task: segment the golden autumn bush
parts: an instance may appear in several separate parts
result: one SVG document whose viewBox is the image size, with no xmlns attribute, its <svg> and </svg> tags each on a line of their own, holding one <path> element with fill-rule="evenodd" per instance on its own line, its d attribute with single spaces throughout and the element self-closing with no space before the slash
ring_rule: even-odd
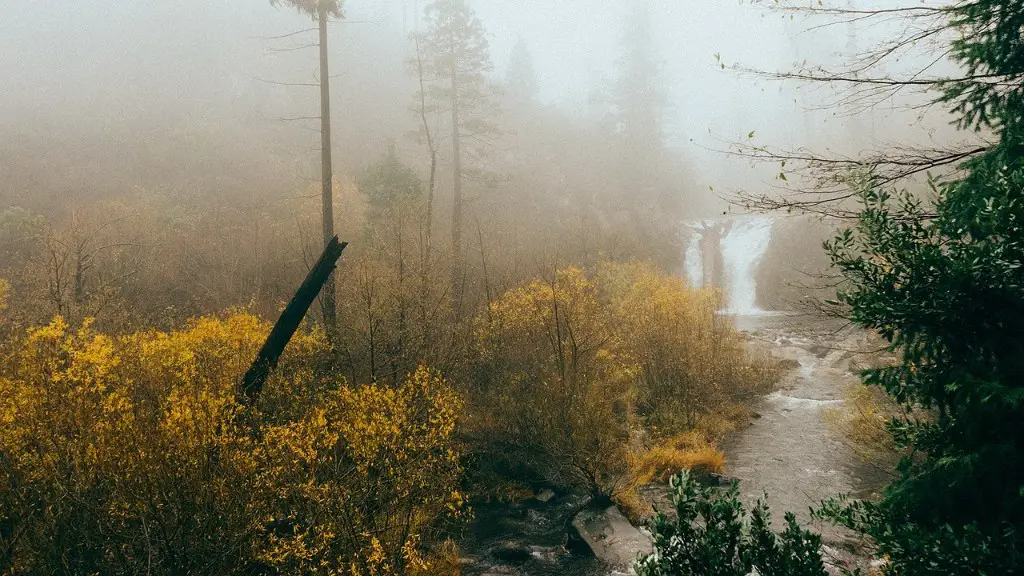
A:
<svg viewBox="0 0 1024 576">
<path fill-rule="evenodd" d="M 252 315 L 236 311 L 221 318 L 205 317 L 173 332 L 148 331 L 117 337 L 96 333 L 87 322 L 75 329 L 59 318 L 6 346 L 0 377 L 0 573 L 129 574 L 206 574 L 311 573 L 388 574 L 429 567 L 438 522 L 463 514 L 463 496 L 452 489 L 460 469 L 451 436 L 460 401 L 443 378 L 422 367 L 397 387 L 351 386 L 323 371 L 318 355 L 328 348 L 320 334 L 297 334 L 257 408 L 246 408 L 236 401 L 236 385 L 270 327 Z"/>
<path fill-rule="evenodd" d="M 637 365 L 635 372 L 635 409 L 650 428 L 668 436 L 695 428 L 710 429 L 722 427 L 720 421 L 733 411 L 730 405 L 753 394 L 769 390 L 779 376 L 775 364 L 748 349 L 728 317 L 716 314 L 722 302 L 718 289 L 690 289 L 682 279 L 662 274 L 647 263 L 626 264 L 605 264 L 598 272 L 598 282 L 605 290 L 626 355 Z"/>
<path fill-rule="evenodd" d="M 722 421 L 735 416 L 734 404 L 771 386 L 777 375 L 772 365 L 753 356 L 730 323 L 716 313 L 719 296 L 712 290 L 695 290 L 645 264 L 602 264 L 591 277 L 578 268 L 564 268 L 548 279 L 534 281 L 501 295 L 477 321 L 475 348 L 476 375 L 470 397 L 477 409 L 473 411 L 472 434 L 484 440 L 482 449 L 515 471 L 535 474 L 545 481 L 588 487 L 597 496 L 612 497 L 630 490 L 640 475 L 651 480 L 657 473 L 639 474 L 631 461 L 694 463 L 720 468 L 720 455 L 710 444 L 701 452 L 645 446 L 637 437 L 663 438 L 694 430 L 708 437 L 726 427 Z"/>
<path fill-rule="evenodd" d="M 547 280 L 537 280 L 503 294 L 477 322 L 475 347 L 477 359 L 475 430 L 488 450 L 551 481 L 571 485 L 582 485 L 597 494 L 610 495 L 625 469 L 625 449 L 628 438 L 627 422 L 632 364 L 617 354 L 616 334 L 607 309 L 598 302 L 597 288 L 579 268 L 566 268 Z"/>
<path fill-rule="evenodd" d="M 890 475 L 895 469 L 902 452 L 894 441 L 886 426 L 894 418 L 904 418 L 908 416 L 879 387 L 870 387 L 857 383 L 846 386 L 844 393 L 844 402 L 841 407 L 828 409 L 825 413 L 825 419 L 831 429 L 846 440 L 847 445 L 864 461 L 880 471 Z M 932 417 L 927 411 L 921 409 L 918 419 L 922 420 Z"/>
</svg>

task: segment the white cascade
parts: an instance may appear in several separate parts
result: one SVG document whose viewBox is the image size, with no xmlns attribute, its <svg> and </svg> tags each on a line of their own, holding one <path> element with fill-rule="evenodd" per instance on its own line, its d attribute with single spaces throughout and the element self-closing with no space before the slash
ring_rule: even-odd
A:
<svg viewBox="0 0 1024 576">
<path fill-rule="evenodd" d="M 684 256 L 684 273 L 689 286 L 692 288 L 700 288 L 704 286 L 704 278 L 703 257 L 701 243 L 703 239 L 703 230 L 691 225 L 689 226 L 690 234 L 688 244 Z"/>
<path fill-rule="evenodd" d="M 728 309 L 726 313 L 740 315 L 757 315 L 765 312 L 756 306 L 756 281 L 755 274 L 757 265 L 765 254 L 771 241 L 774 220 L 771 216 L 750 215 L 735 218 L 721 242 L 721 250 L 728 296 Z"/>
</svg>

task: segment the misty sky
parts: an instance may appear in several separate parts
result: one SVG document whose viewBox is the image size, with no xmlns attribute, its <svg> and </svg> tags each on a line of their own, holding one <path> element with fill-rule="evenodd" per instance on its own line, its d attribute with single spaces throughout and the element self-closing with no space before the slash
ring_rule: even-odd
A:
<svg viewBox="0 0 1024 576">
<path fill-rule="evenodd" d="M 259 77 L 310 82 L 315 68 L 315 51 L 269 54 L 266 38 L 310 27 L 309 20 L 287 9 L 274 9 L 264 0 L 180 0 L 173 2 L 106 0 L 79 0 L 50 3 L 44 11 L 38 3 L 4 0 L 0 31 L 0 126 L 29 117 L 40 122 L 103 122 L 130 116 L 172 115 L 211 123 L 209 101 L 253 92 Z M 829 60 L 846 44 L 843 29 L 797 37 L 801 26 L 740 1 L 652 0 L 655 38 L 670 106 L 665 130 L 673 144 L 689 150 L 699 168 L 701 184 L 741 185 L 745 177 L 722 167 L 722 159 L 708 152 L 755 130 L 760 141 L 788 146 L 815 145 L 814 139 L 843 133 L 842 120 L 828 113 L 804 114 L 801 109 L 822 95 L 720 70 L 713 55 L 720 53 L 724 61 L 769 70 L 790 68 L 795 61 L 810 57 Z M 470 0 L 489 31 L 496 76 L 503 76 L 511 47 L 522 37 L 534 56 L 543 101 L 580 116 L 612 78 L 622 35 L 623 17 L 633 0 Z M 363 50 L 362 57 L 388 69 L 404 66 L 403 45 L 388 51 L 366 43 L 346 45 L 344 40 L 355 26 L 368 36 L 387 28 L 400 38 L 427 0 L 350 0 L 347 17 L 357 23 L 332 25 L 333 50 Z M 259 102 L 240 102 L 238 114 L 282 115 L 282 110 L 261 109 Z M 372 77 L 353 78 L 340 69 L 338 82 L 374 82 Z M 281 78 L 282 65 L 291 77 Z M 407 93 L 394 98 L 407 102 Z"/>
</svg>

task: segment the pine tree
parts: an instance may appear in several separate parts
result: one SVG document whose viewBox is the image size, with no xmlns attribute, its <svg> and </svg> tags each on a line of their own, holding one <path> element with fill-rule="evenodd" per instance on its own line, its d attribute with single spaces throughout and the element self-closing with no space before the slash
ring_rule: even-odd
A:
<svg viewBox="0 0 1024 576">
<path fill-rule="evenodd" d="M 426 7 L 426 30 L 417 41 L 421 51 L 424 78 L 423 95 L 431 113 L 449 112 L 450 116 L 453 185 L 452 228 L 452 270 L 453 298 L 458 309 L 464 272 L 463 267 L 463 219 L 465 210 L 463 188 L 466 171 L 466 154 L 479 156 L 479 151 L 467 145 L 467 141 L 484 142 L 497 131 L 488 118 L 493 112 L 493 88 L 487 78 L 493 69 L 483 25 L 464 0 L 436 0 Z"/>
<path fill-rule="evenodd" d="M 666 97 L 660 85 L 661 73 L 657 62 L 652 29 L 652 15 L 649 0 L 635 0 L 632 11 L 627 17 L 622 48 L 622 57 L 612 99 L 616 122 L 616 129 L 625 142 L 627 149 L 635 151 L 637 157 L 651 157 L 657 154 L 664 143 L 662 125 L 666 104 Z"/>
<path fill-rule="evenodd" d="M 537 98 L 539 87 L 532 56 L 525 42 L 520 38 L 514 46 L 511 52 L 505 79 L 506 91 L 515 103 L 524 104 L 532 102 Z"/>
<path fill-rule="evenodd" d="M 673 182 L 672 168 L 679 165 L 680 159 L 671 157 L 665 142 L 664 123 L 667 99 L 662 86 L 663 76 L 656 56 L 657 50 L 653 29 L 653 14 L 650 0 L 631 0 L 632 7 L 625 20 L 617 73 L 610 97 L 613 139 L 618 159 L 617 180 L 612 203 L 620 207 L 628 217 L 631 236 L 638 250 L 649 251 L 655 260 L 666 265 L 676 265 L 680 248 L 675 239 L 682 208 L 682 194 L 677 182 Z"/>
<path fill-rule="evenodd" d="M 888 424 L 895 441 L 909 453 L 879 503 L 832 501 L 821 514 L 872 536 L 891 565 L 890 574 L 1014 574 L 1024 569 L 1019 550 L 1024 543 L 1024 325 L 1024 45 L 1020 37 L 1024 6 L 1014 0 L 976 0 L 946 9 L 958 36 L 950 54 L 962 65 L 963 75 L 943 83 L 937 101 L 951 108 L 961 128 L 994 135 L 993 146 L 961 166 L 960 176 L 932 181 L 933 202 L 878 184 L 871 174 L 861 177 L 862 208 L 856 228 L 844 232 L 826 247 L 849 283 L 839 296 L 854 323 L 879 332 L 901 358 L 897 365 L 865 372 L 865 383 L 883 387 L 909 414 Z"/>
</svg>

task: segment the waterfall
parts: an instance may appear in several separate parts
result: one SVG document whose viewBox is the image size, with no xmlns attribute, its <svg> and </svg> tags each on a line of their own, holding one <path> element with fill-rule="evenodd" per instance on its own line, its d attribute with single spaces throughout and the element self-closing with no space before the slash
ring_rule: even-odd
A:
<svg viewBox="0 0 1024 576">
<path fill-rule="evenodd" d="M 722 257 L 724 264 L 729 306 L 728 313 L 742 315 L 758 314 L 763 312 L 756 304 L 756 267 L 767 250 L 772 236 L 773 218 L 766 216 L 750 215 L 736 218 L 721 242 Z"/>
<path fill-rule="evenodd" d="M 704 266 L 701 242 L 703 239 L 703 230 L 699 229 L 695 226 L 689 226 L 690 234 L 684 257 L 684 271 L 687 282 L 691 288 L 700 288 L 704 286 Z"/>
</svg>

